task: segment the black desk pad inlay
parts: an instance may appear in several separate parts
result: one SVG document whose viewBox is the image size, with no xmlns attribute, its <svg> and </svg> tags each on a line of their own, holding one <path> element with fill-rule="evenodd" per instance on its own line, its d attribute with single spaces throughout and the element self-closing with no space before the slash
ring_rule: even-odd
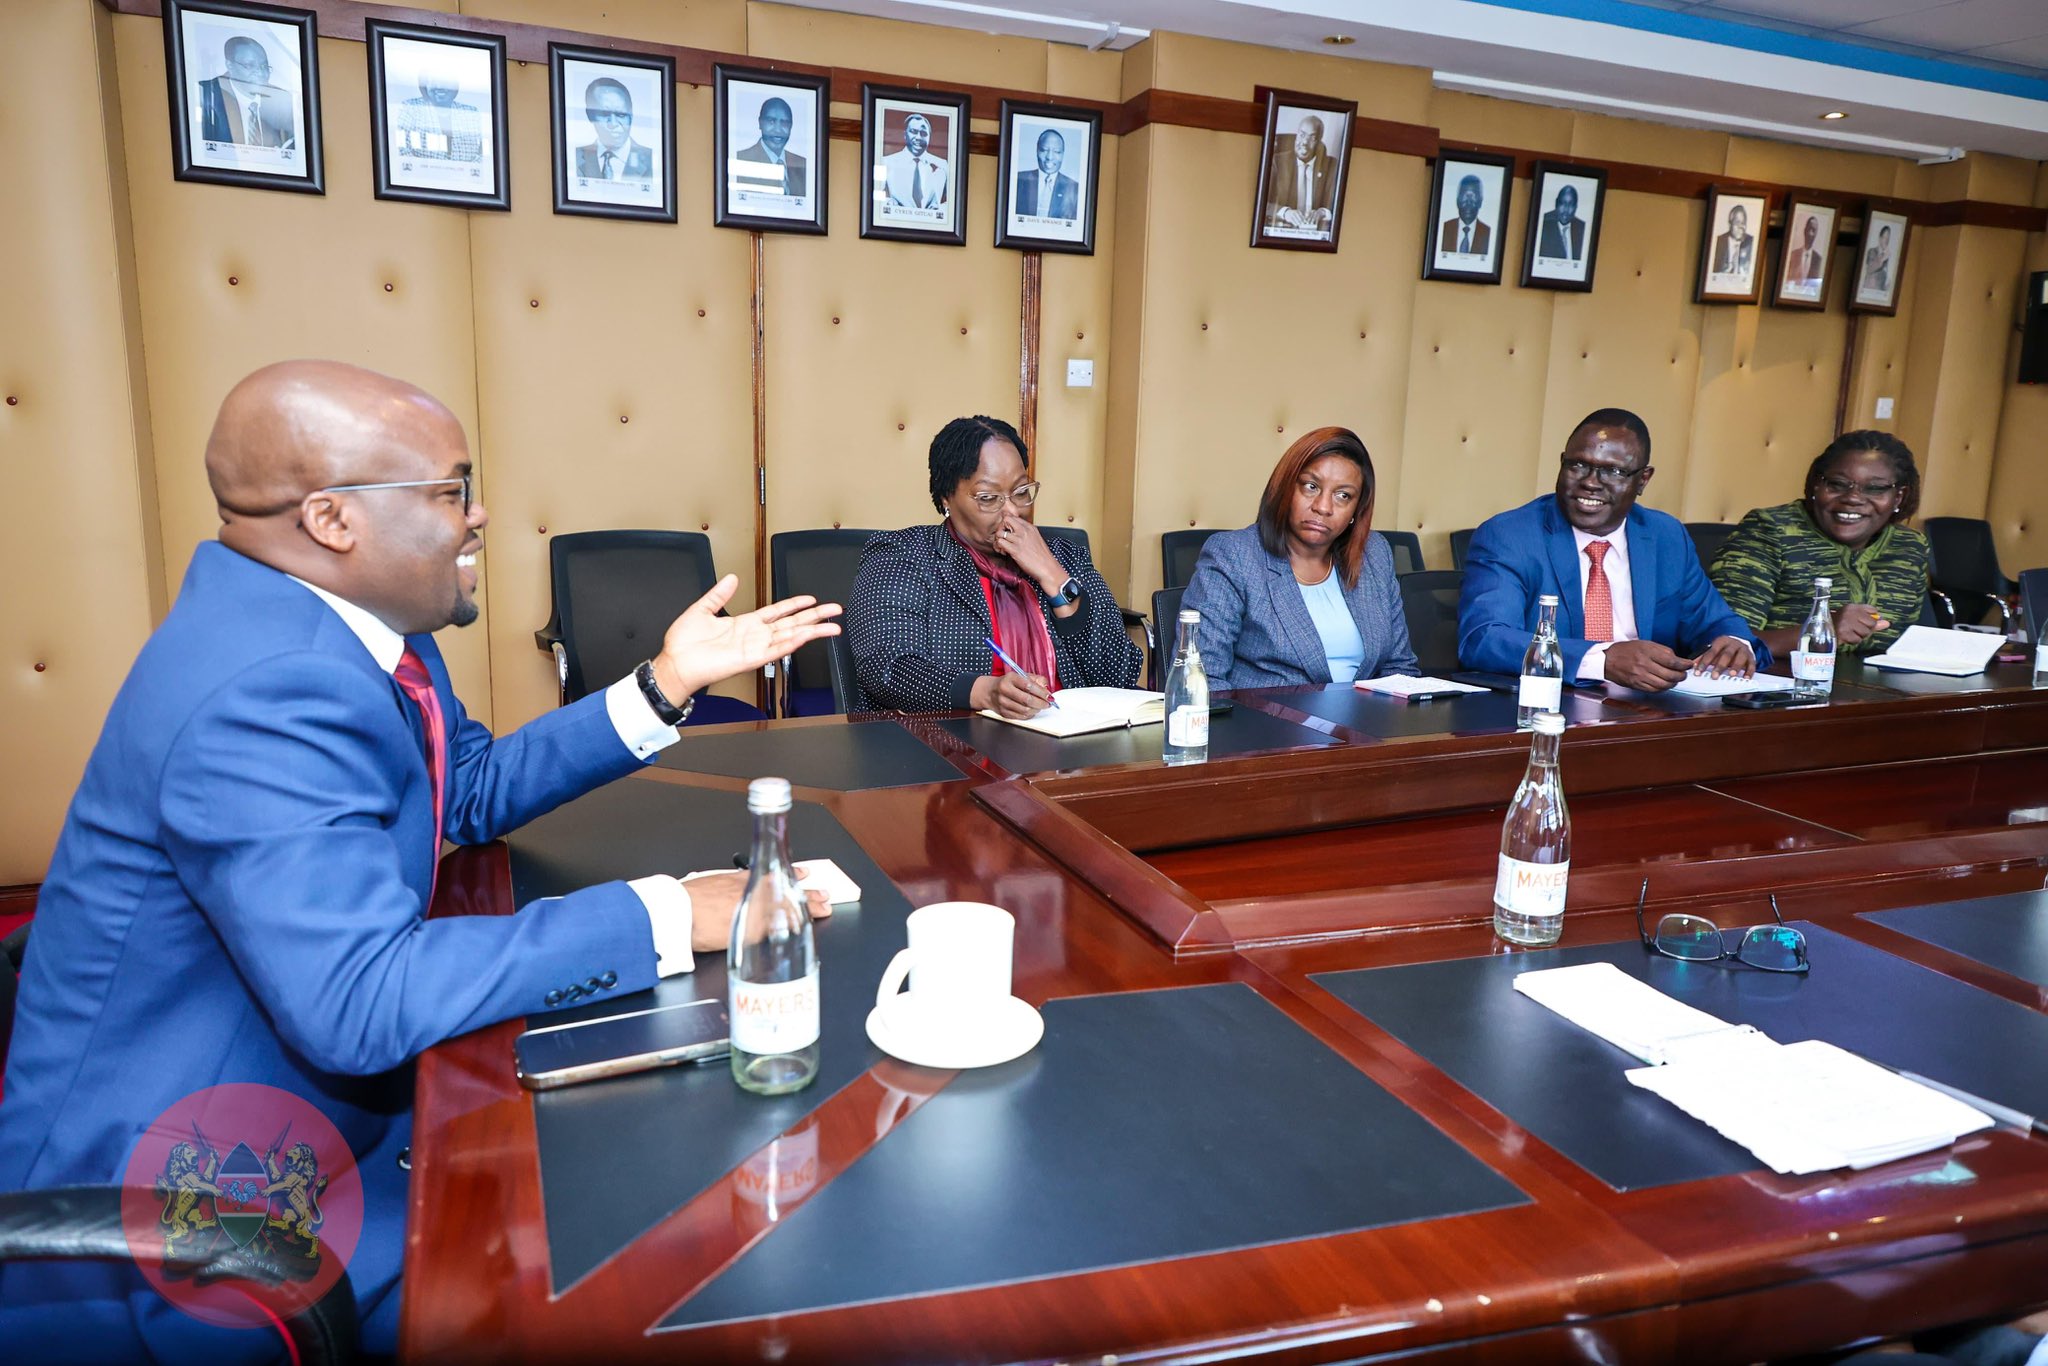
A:
<svg viewBox="0 0 2048 1366">
<path fill-rule="evenodd" d="M 1871 667 L 1856 658 L 1842 658 L 1837 661 L 1836 686 L 1848 683 L 1867 690 L 1914 695 L 1947 695 L 2024 689 L 2031 686 L 2031 674 L 2026 664 L 2010 664 L 1993 661 L 1982 672 L 1961 677 Z"/>
<path fill-rule="evenodd" d="M 1862 913 L 1860 917 L 1956 953 L 2048 990 L 2048 891 L 2027 891 L 1961 902 Z"/>
<path fill-rule="evenodd" d="M 674 1328 L 1047 1277 L 1525 1204 L 1521 1193 L 1241 983 L 1052 1000 L 1041 1046 L 1015 1062 L 957 1077 L 672 1314 L 661 1326 Z"/>
<path fill-rule="evenodd" d="M 1635 1059 L 1513 990 L 1513 978 L 1522 971 L 1600 961 L 1610 962 L 1675 998 L 1731 1023 L 1750 1023 L 1779 1043 L 1823 1039 L 1880 1063 L 1917 1072 L 2030 1114 L 2048 1113 L 2048 1017 L 1878 950 L 1801 921 L 1810 944 L 1811 972 L 1803 976 L 1682 962 L 1649 952 L 1636 941 L 1320 974 L 1314 980 L 1527 1130 L 1619 1191 L 1759 1169 L 1754 1156 L 1622 1076 Z"/>
<path fill-rule="evenodd" d="M 1162 758 L 1164 725 L 1156 724 L 1102 731 L 1061 739 L 976 715 L 939 720 L 937 724 L 1009 773 L 1022 774 L 1143 762 L 1159 763 Z M 1209 756 L 1211 760 L 1267 751 L 1331 746 L 1340 742 L 1329 734 L 1285 721 L 1240 704 L 1229 712 L 1211 717 Z"/>
<path fill-rule="evenodd" d="M 904 946 L 908 901 L 829 812 L 799 801 L 790 815 L 792 857 L 831 857 L 862 888 L 862 901 L 818 922 L 823 1042 L 819 1079 L 793 1096 L 762 1098 L 739 1091 L 725 1062 L 677 1067 L 535 1094 L 534 1103 L 551 1274 L 556 1291 L 566 1288 L 808 1114 L 879 1059 L 863 1030 L 876 985 L 894 952 Z M 510 839 L 515 898 L 520 904 L 610 878 L 731 866 L 733 853 L 747 851 L 751 828 L 743 794 L 639 781 L 604 787 L 530 823 Z M 545 1016 L 549 1024 L 726 994 L 724 954 L 699 955 L 694 973 L 668 978 L 649 991 Z"/>
<path fill-rule="evenodd" d="M 779 727 L 758 731 L 698 734 L 685 727 L 678 742 L 660 753 L 656 760 L 661 766 L 682 771 L 748 779 L 765 776 L 783 776 L 796 786 L 839 791 L 853 791 L 948 781 L 962 778 L 962 772 L 894 721 L 864 721 L 835 725 Z"/>
<path fill-rule="evenodd" d="M 1460 734 L 1514 732 L 1519 706 L 1514 692 L 1493 691 L 1415 702 L 1364 692 L 1349 684 L 1330 684 L 1319 690 L 1286 691 L 1262 695 L 1268 702 L 1318 717 L 1360 733 L 1383 739 Z M 1620 719 L 1625 713 L 1603 712 L 1599 695 L 1564 689 L 1561 708 L 1569 726 Z"/>
</svg>

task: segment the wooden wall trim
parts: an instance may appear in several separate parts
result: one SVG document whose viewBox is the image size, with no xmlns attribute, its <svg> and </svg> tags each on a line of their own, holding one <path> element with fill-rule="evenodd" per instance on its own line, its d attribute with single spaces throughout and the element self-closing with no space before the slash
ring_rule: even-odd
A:
<svg viewBox="0 0 2048 1366">
<path fill-rule="evenodd" d="M 1043 252 L 1026 250 L 1022 255 L 1020 293 L 1020 410 L 1019 433 L 1025 444 L 1028 477 L 1033 477 L 1037 447 L 1036 430 L 1039 402 L 1040 338 L 1042 303 Z"/>
<path fill-rule="evenodd" d="M 754 506 L 754 578 L 757 607 L 768 603 L 771 593 L 767 548 L 766 520 L 767 516 L 766 481 L 768 477 L 766 422 L 766 378 L 765 321 L 766 302 L 764 234 L 755 229 L 751 235 L 750 277 L 753 450 L 756 502 Z M 770 715 L 776 714 L 767 673 L 756 674 L 757 705 Z"/>
<path fill-rule="evenodd" d="M 953 91 L 970 95 L 973 118 L 997 119 L 1003 99 L 1045 101 L 1046 92 L 941 82 L 852 68 L 826 67 L 759 56 L 624 39 L 608 35 L 349 0 L 296 0 L 316 15 L 320 36 L 362 42 L 365 20 L 375 17 L 505 37 L 509 59 L 545 63 L 550 42 L 660 54 L 675 60 L 679 83 L 709 85 L 713 65 L 722 62 L 829 78 L 833 102 L 859 104 L 863 82 Z M 1517 176 L 1526 178 L 1534 160 L 1570 160 L 1607 169 L 1610 188 L 1685 198 L 1700 198 L 1708 184 L 1788 195 L 1844 206 L 1870 201 L 1909 215 L 1917 227 L 1964 225 L 2048 232 L 2048 209 L 1971 200 L 1889 200 L 1638 163 L 1562 157 L 1550 152 L 1444 140 L 1436 127 L 1361 117 L 1352 121 L 1352 148 L 1432 159 L 1445 150 L 1482 151 L 1515 157 Z M 1123 135 L 1154 124 L 1263 136 L 1263 103 L 1157 89 L 1144 91 L 1121 104 L 1060 96 L 1057 103 L 1102 114 L 1106 134 Z M 99 0 L 112 13 L 160 18 L 161 0 Z M 996 155 L 997 136 L 976 132 L 968 144 L 973 154 Z M 831 137 L 858 140 L 858 119 L 832 119 Z"/>
</svg>

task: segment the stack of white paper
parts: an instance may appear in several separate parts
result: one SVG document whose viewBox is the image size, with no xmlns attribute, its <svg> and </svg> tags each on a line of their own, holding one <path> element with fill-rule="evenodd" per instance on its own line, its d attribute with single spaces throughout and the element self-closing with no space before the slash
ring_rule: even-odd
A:
<svg viewBox="0 0 2048 1366">
<path fill-rule="evenodd" d="M 1703 1054 L 1625 1073 L 1631 1083 L 1656 1093 L 1754 1154 L 1779 1174 L 1801 1175 L 1843 1168 L 1861 1169 L 1949 1145 L 1962 1135 L 1992 1126 L 1990 1116 L 1821 1040 L 1787 1045 L 1770 1044 Z"/>
<path fill-rule="evenodd" d="M 1757 674 L 1747 678 L 1726 674 L 1716 677 L 1709 674 L 1688 672 L 1683 679 L 1669 691 L 1681 695 L 1720 697 L 1744 694 L 1790 690 L 1794 686 L 1792 680 L 1772 675 Z"/>
<path fill-rule="evenodd" d="M 1484 687 L 1431 676 L 1412 676 L 1391 675 L 1377 678 L 1354 680 L 1354 688 L 1401 698 L 1423 696 L 1438 696 L 1455 693 L 1482 693 L 1491 691 Z"/>
<path fill-rule="evenodd" d="M 1865 1167 L 1945 1146 L 1965 1134 L 1991 1126 L 1992 1119 L 1971 1106 L 1818 1040 L 1782 1046 L 1749 1026 L 1734 1026 L 1676 1000 L 1609 964 L 1597 963 L 1521 973 L 1515 990 L 1652 1065 L 1626 1071 L 1629 1082 L 1655 1093 L 1749 1150 L 1774 1171 L 1790 1174 Z"/>
<path fill-rule="evenodd" d="M 1864 664 L 1876 667 L 1961 677 L 1982 673 L 2003 643 L 2003 636 L 1957 629 L 1944 629 L 1914 625 L 1908 627 L 1886 653 L 1867 657 Z"/>
</svg>

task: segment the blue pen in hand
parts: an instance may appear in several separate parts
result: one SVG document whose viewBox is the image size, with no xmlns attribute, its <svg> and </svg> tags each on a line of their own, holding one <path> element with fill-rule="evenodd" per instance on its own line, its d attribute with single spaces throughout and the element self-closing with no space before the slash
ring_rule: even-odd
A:
<svg viewBox="0 0 2048 1366">
<path fill-rule="evenodd" d="M 996 658 L 1000 660 L 1010 671 L 1028 679 L 1030 675 L 991 637 L 986 637 L 986 642 Z M 1056 708 L 1058 704 L 1056 696 L 1048 690 L 1046 695 L 1048 707 Z"/>
</svg>

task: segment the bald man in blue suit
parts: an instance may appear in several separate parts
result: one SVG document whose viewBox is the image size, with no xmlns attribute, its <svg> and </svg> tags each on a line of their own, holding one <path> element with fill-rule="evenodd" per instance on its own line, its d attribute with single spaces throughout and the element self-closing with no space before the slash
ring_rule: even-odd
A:
<svg viewBox="0 0 2048 1366">
<path fill-rule="evenodd" d="M 829 633 L 836 609 L 793 599 L 735 619 L 716 616 L 735 586 L 728 578 L 675 620 L 658 655 L 635 675 L 497 740 L 463 712 L 430 632 L 476 620 L 477 559 L 485 523 L 461 426 L 445 407 L 410 385 L 346 365 L 293 361 L 257 372 L 227 395 L 209 441 L 205 465 L 223 523 L 218 540 L 198 546 L 177 601 L 122 685 L 66 818 L 28 944 L 0 1114 L 0 1191 L 118 1183 L 147 1125 L 198 1091 L 255 1082 L 320 1111 L 349 1149 L 318 1154 L 323 1174 L 354 1164 L 362 1185 L 361 1233 L 348 1267 L 368 1352 L 395 1351 L 414 1057 L 437 1042 L 484 1025 L 592 997 L 618 997 L 692 966 L 691 950 L 721 946 L 740 887 L 657 877 L 601 884 L 503 916 L 425 918 L 441 840 L 481 843 L 642 764 L 675 736 L 679 699 Z M 0 1354 L 17 1361 L 251 1361 L 277 1356 L 275 1333 L 206 1324 L 172 1310 L 131 1266 L 22 1263 L 0 1268 Z M 271 1138 L 213 1131 L 222 1148 Z"/>
</svg>

